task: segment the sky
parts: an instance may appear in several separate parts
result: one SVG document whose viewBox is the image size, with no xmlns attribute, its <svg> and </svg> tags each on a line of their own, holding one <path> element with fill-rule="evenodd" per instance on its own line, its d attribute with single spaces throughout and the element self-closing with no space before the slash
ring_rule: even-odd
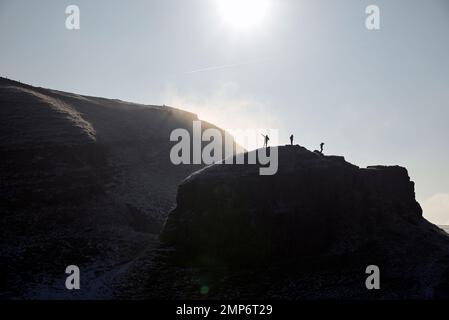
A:
<svg viewBox="0 0 449 320">
<path fill-rule="evenodd" d="M 320 142 L 325 142 L 325 153 L 342 155 L 350 162 L 362 167 L 377 164 L 406 166 L 415 185 L 417 198 L 424 210 L 425 217 L 436 224 L 449 224 L 449 150 L 447 141 L 449 133 L 449 0 L 349 0 L 345 1 L 303 0 L 144 0 L 125 1 L 113 0 L 42 0 L 38 1 L 0 0 L 0 74 L 29 84 L 88 95 L 108 97 L 147 104 L 164 104 L 195 112 L 203 119 L 225 128 L 238 129 L 279 129 L 280 144 L 288 143 L 288 138 L 293 132 L 296 142 L 310 149 L 318 149 Z M 365 8 L 376 4 L 380 10 L 380 30 L 367 30 Z M 66 8 L 76 4 L 80 10 L 80 30 L 66 29 Z"/>
</svg>

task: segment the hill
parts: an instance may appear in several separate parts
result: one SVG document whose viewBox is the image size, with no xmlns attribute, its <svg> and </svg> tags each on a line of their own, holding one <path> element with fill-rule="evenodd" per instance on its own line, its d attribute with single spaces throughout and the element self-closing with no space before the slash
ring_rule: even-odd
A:
<svg viewBox="0 0 449 320">
<path fill-rule="evenodd" d="M 2 262 L 1 272 L 6 281 L 1 293 L 1 297 L 54 298 L 67 297 L 68 293 L 64 286 L 66 265 L 76 264 L 82 269 L 83 292 L 71 292 L 68 297 L 90 298 L 112 297 L 114 284 L 126 273 L 126 266 L 153 246 L 169 211 L 173 208 L 178 184 L 191 173 L 201 168 L 201 165 L 172 165 L 169 156 L 173 143 L 169 138 L 173 129 L 182 128 L 192 132 L 192 121 L 199 119 L 194 114 L 167 106 L 143 105 L 116 100 L 86 96 L 31 86 L 0 77 L 0 170 L 1 244 L 0 255 Z M 216 127 L 203 121 L 203 129 Z"/>
</svg>

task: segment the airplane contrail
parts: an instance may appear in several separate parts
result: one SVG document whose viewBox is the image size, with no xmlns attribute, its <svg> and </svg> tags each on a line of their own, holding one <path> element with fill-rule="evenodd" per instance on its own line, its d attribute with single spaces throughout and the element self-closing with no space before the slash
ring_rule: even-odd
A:
<svg viewBox="0 0 449 320">
<path fill-rule="evenodd" d="M 259 59 L 242 62 L 240 63 L 228 64 L 217 66 L 212 66 L 194 70 L 186 72 L 185 74 L 190 74 L 202 72 L 211 71 L 222 69 L 235 67 L 247 65 L 266 61 L 273 59 L 271 58 L 261 58 L 263 59 Z"/>
</svg>

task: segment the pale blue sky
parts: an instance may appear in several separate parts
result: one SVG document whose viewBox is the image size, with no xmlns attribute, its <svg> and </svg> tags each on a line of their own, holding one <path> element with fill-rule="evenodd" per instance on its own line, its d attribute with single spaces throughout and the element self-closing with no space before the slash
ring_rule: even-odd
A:
<svg viewBox="0 0 449 320">
<path fill-rule="evenodd" d="M 325 152 L 344 155 L 347 160 L 361 166 L 373 164 L 398 164 L 408 167 L 411 178 L 416 182 L 417 197 L 425 209 L 426 216 L 438 223 L 449 223 L 449 151 L 447 139 L 449 132 L 449 1 L 445 0 L 350 0 L 346 1 L 300 0 L 271 0 L 269 9 L 259 24 L 249 29 L 238 29 L 228 23 L 218 9 L 218 0 L 146 0 L 124 1 L 98 0 L 44 1 L 0 0 L 0 74 L 35 85 L 79 93 L 153 104 L 167 104 L 197 112 L 200 117 L 227 128 L 255 128 L 268 127 L 280 129 L 281 143 L 287 143 L 289 134 L 294 132 L 297 142 L 311 149 L 317 148 L 321 141 L 327 142 Z M 381 12 L 381 31 L 368 31 L 365 27 L 365 7 L 371 4 L 379 5 Z M 81 30 L 71 32 L 65 28 L 65 7 L 71 4 L 77 4 L 81 11 Z"/>
</svg>

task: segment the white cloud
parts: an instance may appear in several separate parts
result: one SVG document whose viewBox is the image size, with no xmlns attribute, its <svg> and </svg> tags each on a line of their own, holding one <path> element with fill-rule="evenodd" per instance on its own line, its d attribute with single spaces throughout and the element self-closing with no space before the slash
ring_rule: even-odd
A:
<svg viewBox="0 0 449 320">
<path fill-rule="evenodd" d="M 434 195 L 422 202 L 422 205 L 425 218 L 433 223 L 440 225 L 449 225 L 449 193 L 439 193 Z"/>
</svg>

